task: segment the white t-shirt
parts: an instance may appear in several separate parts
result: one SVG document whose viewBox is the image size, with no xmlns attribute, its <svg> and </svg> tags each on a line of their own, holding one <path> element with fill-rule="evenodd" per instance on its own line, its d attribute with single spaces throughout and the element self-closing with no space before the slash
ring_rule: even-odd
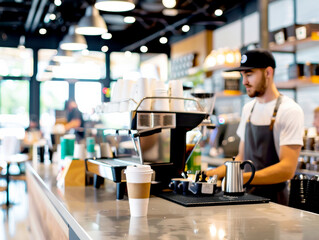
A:
<svg viewBox="0 0 319 240">
<path fill-rule="evenodd" d="M 303 112 L 301 108 L 295 101 L 290 98 L 286 96 L 282 96 L 282 101 L 279 107 L 276 118 L 273 130 L 274 134 L 274 140 L 277 153 L 279 157 L 280 146 L 287 145 L 303 145 L 304 120 L 304 116 Z M 255 125 L 270 125 L 271 120 L 276 103 L 277 99 L 266 103 L 260 103 L 255 99 L 244 105 L 242 113 L 241 120 L 239 126 L 237 130 L 237 135 L 240 137 L 241 141 L 245 141 L 245 128 L 247 120 L 250 114 L 252 108 L 255 102 L 256 102 L 255 106 L 250 119 L 251 123 Z"/>
</svg>

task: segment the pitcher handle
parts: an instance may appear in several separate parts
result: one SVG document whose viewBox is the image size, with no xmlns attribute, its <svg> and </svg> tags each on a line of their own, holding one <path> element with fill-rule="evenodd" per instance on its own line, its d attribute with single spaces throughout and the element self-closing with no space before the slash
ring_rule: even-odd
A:
<svg viewBox="0 0 319 240">
<path fill-rule="evenodd" d="M 255 167 L 252 161 L 251 160 L 247 160 L 245 161 L 240 164 L 240 167 L 243 171 L 245 164 L 249 164 L 251 167 L 252 173 L 249 180 L 243 185 L 243 188 L 245 188 L 250 184 L 253 179 L 255 175 Z"/>
</svg>

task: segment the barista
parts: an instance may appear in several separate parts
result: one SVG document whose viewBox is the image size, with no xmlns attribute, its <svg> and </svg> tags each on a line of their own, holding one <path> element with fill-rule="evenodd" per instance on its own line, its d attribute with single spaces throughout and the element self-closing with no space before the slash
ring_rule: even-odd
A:
<svg viewBox="0 0 319 240">
<path fill-rule="evenodd" d="M 228 70 L 229 71 L 240 71 L 248 96 L 254 99 L 246 104 L 243 109 L 241 120 L 237 132 L 240 138 L 239 150 L 236 159 L 240 161 L 247 160 L 252 160 L 256 168 L 255 176 L 247 192 L 260 196 L 266 197 L 272 200 L 271 201 L 287 205 L 288 201 L 287 181 L 294 176 L 298 161 L 299 154 L 303 143 L 303 131 L 304 121 L 303 112 L 299 105 L 289 98 L 280 94 L 274 83 L 274 72 L 276 65 L 273 55 L 269 51 L 261 49 L 256 49 L 248 51 L 242 55 L 240 67 Z M 216 174 L 220 177 L 225 177 L 225 167 L 224 165 L 207 172 L 208 177 Z M 247 172 L 244 175 L 244 182 L 247 182 L 251 174 Z"/>
<path fill-rule="evenodd" d="M 82 114 L 78 108 L 78 107 L 75 101 L 73 100 L 69 100 L 66 104 L 67 119 L 67 123 L 65 125 L 65 130 L 67 131 L 74 130 L 75 136 L 76 134 L 76 139 L 78 142 L 82 140 L 84 137 L 84 122 Z"/>
</svg>

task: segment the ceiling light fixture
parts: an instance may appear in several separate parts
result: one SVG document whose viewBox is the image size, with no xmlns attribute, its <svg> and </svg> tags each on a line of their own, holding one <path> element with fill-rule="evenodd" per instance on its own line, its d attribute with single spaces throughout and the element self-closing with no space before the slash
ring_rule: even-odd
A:
<svg viewBox="0 0 319 240">
<path fill-rule="evenodd" d="M 106 46 L 102 46 L 101 50 L 102 52 L 106 52 L 110 49 Z"/>
<path fill-rule="evenodd" d="M 131 57 L 132 56 L 132 52 L 128 51 L 125 51 L 124 55 L 126 56 L 124 57 Z"/>
<path fill-rule="evenodd" d="M 220 9 L 216 9 L 214 12 L 215 16 L 221 16 L 223 13 L 224 12 Z"/>
<path fill-rule="evenodd" d="M 130 24 L 135 22 L 136 21 L 135 17 L 131 16 L 128 16 L 124 17 L 124 22 Z"/>
<path fill-rule="evenodd" d="M 162 0 L 162 5 L 163 3 L 164 7 L 169 8 L 174 8 L 176 5 L 176 0 Z"/>
<path fill-rule="evenodd" d="M 147 46 L 144 46 L 144 45 L 140 47 L 140 51 L 143 53 L 146 53 L 148 50 Z"/>
<path fill-rule="evenodd" d="M 186 33 L 187 32 L 190 30 L 190 26 L 188 25 L 183 25 L 182 27 L 182 31 Z"/>
<path fill-rule="evenodd" d="M 52 12 L 49 16 L 49 19 L 52 20 L 52 21 L 56 19 L 56 15 L 53 13 Z"/>
<path fill-rule="evenodd" d="M 94 6 L 98 9 L 100 10 L 112 12 L 122 12 L 129 11 L 135 8 L 135 5 L 133 0 L 97 0 Z"/>
<path fill-rule="evenodd" d="M 161 37 L 159 40 L 160 43 L 162 44 L 166 44 L 168 41 L 169 40 L 165 37 Z"/>
<path fill-rule="evenodd" d="M 48 31 L 44 28 L 40 28 L 39 31 L 39 32 L 41 35 L 45 35 L 47 32 Z"/>
<path fill-rule="evenodd" d="M 83 16 L 79 22 L 77 27 L 74 31 L 78 34 L 85 35 L 100 35 L 106 32 L 107 32 L 107 27 L 104 20 L 99 13 L 98 9 L 94 8 L 93 6 L 89 6 L 86 10 L 85 16 Z"/>
<path fill-rule="evenodd" d="M 74 51 L 86 49 L 88 47 L 85 39 L 84 36 L 75 33 L 75 26 L 70 26 L 69 31 L 68 33 L 60 43 L 60 48 L 64 50 L 67 50 Z"/>
<path fill-rule="evenodd" d="M 162 13 L 164 14 L 162 15 L 169 16 L 176 16 L 178 14 L 178 10 L 176 9 L 163 9 Z"/>
<path fill-rule="evenodd" d="M 108 33 L 103 33 L 101 36 L 101 38 L 107 40 L 112 38 L 112 34 L 107 32 Z"/>
<path fill-rule="evenodd" d="M 60 0 L 54 0 L 54 4 L 57 6 L 60 6 L 62 3 L 62 1 Z"/>
</svg>

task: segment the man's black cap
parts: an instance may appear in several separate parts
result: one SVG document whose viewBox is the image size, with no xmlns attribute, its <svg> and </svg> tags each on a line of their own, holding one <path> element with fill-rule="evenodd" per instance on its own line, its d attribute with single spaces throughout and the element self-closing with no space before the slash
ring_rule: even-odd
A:
<svg viewBox="0 0 319 240">
<path fill-rule="evenodd" d="M 240 67 L 229 69 L 228 69 L 224 72 L 239 71 L 243 71 L 252 69 L 257 68 L 266 68 L 270 66 L 270 67 L 275 68 L 276 66 L 275 60 L 271 52 L 267 50 L 261 49 L 255 49 L 246 52 L 242 54 Z"/>
</svg>

